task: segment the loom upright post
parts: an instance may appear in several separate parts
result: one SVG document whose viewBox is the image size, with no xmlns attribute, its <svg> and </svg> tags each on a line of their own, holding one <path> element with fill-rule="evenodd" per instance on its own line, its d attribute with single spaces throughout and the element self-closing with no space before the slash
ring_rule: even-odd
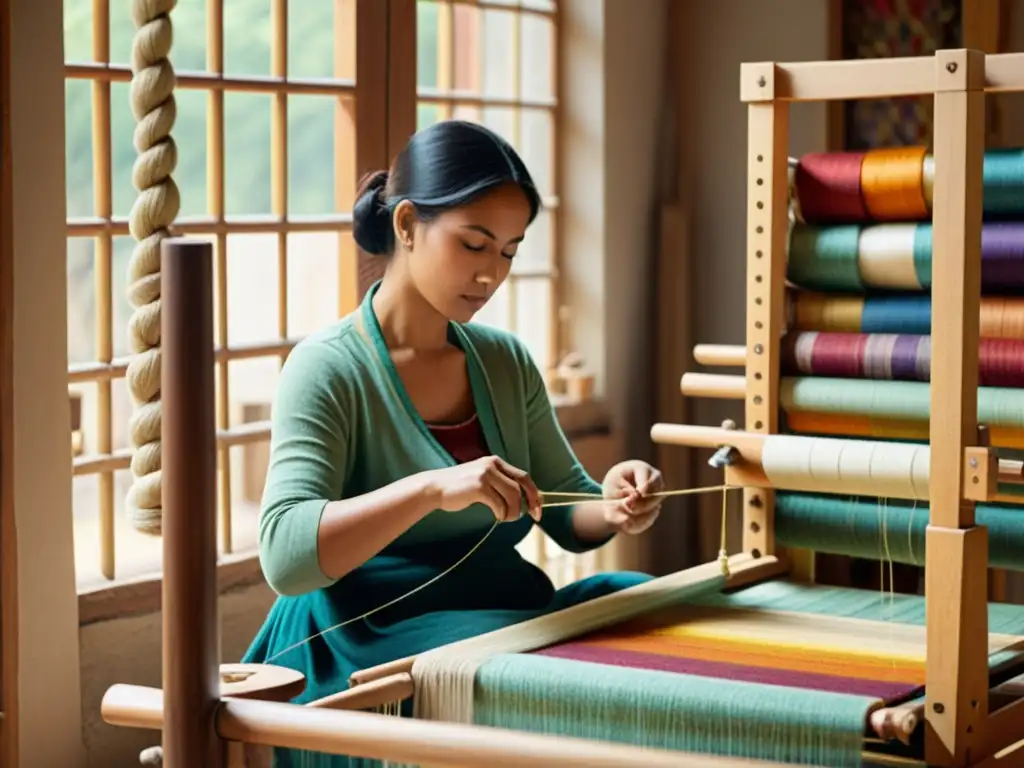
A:
<svg viewBox="0 0 1024 768">
<path fill-rule="evenodd" d="M 225 753 L 214 729 L 220 694 L 216 570 L 216 448 L 214 388 L 212 245 L 203 241 L 168 239 L 161 244 L 162 309 L 163 491 L 163 575 L 162 598 L 163 622 L 163 765 L 167 768 L 221 768 Z"/>
<path fill-rule="evenodd" d="M 946 339 L 932 346 L 930 440 L 930 510 L 925 567 L 927 624 L 926 703 L 926 760 L 929 765 L 948 766 L 970 764 L 972 745 L 983 739 L 988 712 L 987 529 L 975 525 L 974 503 L 965 497 L 966 464 L 965 448 L 978 444 L 977 405 L 979 314 L 981 279 L 982 180 L 985 131 L 985 55 L 974 50 L 937 51 L 934 124 L 935 174 L 933 212 L 932 339 Z"/>
<path fill-rule="evenodd" d="M 749 432 L 772 434 L 778 433 L 779 406 L 780 342 L 785 326 L 785 287 L 788 229 L 788 167 L 789 103 L 776 97 L 775 88 L 778 71 L 774 62 L 741 65 L 741 99 L 748 103 L 747 260 L 745 429 Z M 754 555 L 775 554 L 774 522 L 774 492 L 766 488 L 745 487 L 743 499 L 743 550 Z M 813 553 L 789 553 L 793 577 L 813 581 Z M 733 483 L 732 472 L 727 469 L 727 480 Z"/>
</svg>

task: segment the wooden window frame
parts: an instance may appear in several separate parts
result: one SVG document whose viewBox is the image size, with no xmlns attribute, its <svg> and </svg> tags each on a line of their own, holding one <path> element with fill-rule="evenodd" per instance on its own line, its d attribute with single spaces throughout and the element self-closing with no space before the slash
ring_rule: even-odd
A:
<svg viewBox="0 0 1024 768">
<path fill-rule="evenodd" d="M 354 168 L 335 169 L 337 207 L 350 209 L 356 181 L 363 173 L 387 166 L 416 129 L 417 104 L 424 99 L 417 92 L 415 57 L 408 52 L 416 50 L 416 0 L 335 0 L 335 77 L 355 81 L 357 153 Z M 268 78 L 235 78 L 223 75 L 222 20 L 212 2 L 208 7 L 207 73 L 178 73 L 178 87 L 208 89 L 208 149 L 223 156 L 223 92 L 236 88 L 274 93 L 275 104 L 272 122 L 272 217 L 247 218 L 241 228 L 223 215 L 223 166 L 208 173 L 208 208 L 213 217 L 179 220 L 175 227 L 181 233 L 214 234 L 218 248 L 218 273 L 223 274 L 226 236 L 237 231 L 276 233 L 282 241 L 288 231 L 350 225 L 347 216 L 287 223 L 287 124 L 281 104 L 291 92 L 339 95 L 336 117 L 344 108 L 339 87 L 287 78 L 287 52 L 272 44 L 272 73 Z M 101 166 L 109 169 L 110 146 L 102 141 L 103 132 L 109 139 L 109 123 L 96 126 L 97 109 L 109 104 L 110 82 L 130 80 L 128 69 L 100 64 L 109 58 L 109 40 L 100 35 L 94 37 L 94 64 L 67 64 L 67 77 L 93 80 L 95 202 L 97 218 L 69 222 L 68 237 L 92 236 L 110 242 L 111 236 L 127 233 L 127 222 L 111 218 L 110 180 L 102 178 Z M 157 572 L 133 578 L 116 578 L 111 557 L 103 560 L 108 582 L 79 589 L 79 625 L 158 610 L 162 577 Z M 218 386 L 220 533 L 230 543 L 230 475 L 223 470 L 230 448 L 266 441 L 270 426 L 264 422 L 229 428 L 227 422 L 227 387 Z M 383 264 L 357 249 L 340 249 L 339 310 L 353 307 L 381 272 Z M 553 394 L 562 427 L 572 439 L 609 434 L 609 415 L 602 399 L 574 403 Z M 217 363 L 221 381 L 231 359 L 278 356 L 282 361 L 297 340 L 288 338 L 283 299 L 278 308 L 280 339 L 242 347 L 227 345 L 225 317 L 218 317 Z M 110 338 L 97 324 L 97 363 L 70 367 L 69 382 L 98 381 L 97 390 L 125 372 L 127 360 L 112 359 Z M 218 570 L 221 592 L 264 582 L 256 552 L 233 553 L 228 545 L 222 555 Z M 102 539 L 112 545 L 113 471 L 128 465 L 129 453 L 78 456 L 74 458 L 74 474 L 105 473 L 111 486 L 100 490 L 110 499 Z M 555 136 L 553 177 L 557 193 L 563 172 L 557 99 L 562 73 L 562 22 L 560 1 L 555 10 L 554 108 Z M 548 372 L 562 351 L 558 324 L 552 320 Z M 556 312 L 563 289 L 557 278 L 561 263 L 552 264 L 552 308 Z M 562 228 L 552 221 L 553 259 L 563 252 Z M 443 102 L 466 101 L 463 94 L 439 92 L 426 97 Z M 280 24 L 287 0 L 272 0 L 272 17 Z M 522 11 L 518 2 L 503 2 L 488 7 Z M 218 308 L 224 307 L 225 282 L 220 280 Z M 94 7 L 109 14 L 109 0 L 94 3 Z M 341 21 L 355 8 L 355 26 Z M 348 139 L 341 130 L 335 132 L 338 144 Z M 452 0 L 460 4 L 479 5 L 478 0 Z M 97 264 L 108 261 L 97 246 Z M 558 208 L 557 197 L 545 201 L 553 210 Z M 109 285 L 109 270 L 96 281 Z M 287 252 L 279 245 L 279 260 L 287 260 Z M 109 438 L 97 446 L 109 450 Z M 537 545 L 540 561 L 547 557 Z"/>
</svg>

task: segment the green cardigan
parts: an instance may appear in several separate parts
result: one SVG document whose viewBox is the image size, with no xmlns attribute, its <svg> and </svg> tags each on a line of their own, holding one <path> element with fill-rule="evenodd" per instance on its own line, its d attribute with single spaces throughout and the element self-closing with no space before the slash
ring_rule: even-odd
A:
<svg viewBox="0 0 1024 768">
<path fill-rule="evenodd" d="M 329 501 L 361 495 L 418 472 L 454 465 L 454 460 L 439 444 L 415 410 L 391 360 L 371 302 L 379 284 L 371 288 L 359 310 L 297 344 L 284 365 L 274 406 L 270 461 L 259 525 L 259 545 L 263 570 L 270 586 L 281 595 L 296 595 L 331 585 L 318 562 L 317 532 L 323 509 Z M 488 446 L 496 454 L 529 473 L 541 492 L 601 492 L 601 488 L 578 463 L 557 421 L 541 375 L 523 343 L 510 333 L 480 324 L 450 325 L 450 339 L 465 352 L 472 392 Z M 458 513 L 436 510 L 417 523 L 385 550 L 408 548 L 484 532 L 494 522 L 491 511 L 480 504 Z M 546 509 L 540 525 L 555 542 L 570 552 L 582 552 L 600 544 L 585 544 L 574 537 L 571 507 Z"/>
</svg>

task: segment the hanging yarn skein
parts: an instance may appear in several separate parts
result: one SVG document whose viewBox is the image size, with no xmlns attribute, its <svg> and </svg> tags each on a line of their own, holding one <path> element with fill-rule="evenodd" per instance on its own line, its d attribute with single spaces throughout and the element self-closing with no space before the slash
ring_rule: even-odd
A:
<svg viewBox="0 0 1024 768">
<path fill-rule="evenodd" d="M 128 297 L 135 310 L 129 320 L 128 337 L 132 355 L 126 374 L 127 385 L 136 407 L 129 422 L 133 482 L 127 497 L 131 520 L 137 531 L 152 535 L 161 534 L 161 353 L 160 272 L 161 242 L 171 235 L 169 230 L 180 209 L 180 193 L 172 177 L 177 161 L 177 149 L 171 134 L 176 119 L 175 74 L 169 58 L 173 40 L 171 16 L 177 0 L 132 0 L 131 9 L 136 32 L 132 40 L 130 105 L 137 123 L 132 140 L 138 154 L 133 170 L 133 184 L 139 193 L 129 215 L 129 230 L 137 242 L 128 265 Z"/>
</svg>

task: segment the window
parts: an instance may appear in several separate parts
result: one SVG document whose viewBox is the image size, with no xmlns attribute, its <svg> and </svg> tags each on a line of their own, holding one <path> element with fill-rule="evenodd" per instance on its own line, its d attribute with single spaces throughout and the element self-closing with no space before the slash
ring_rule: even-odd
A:
<svg viewBox="0 0 1024 768">
<path fill-rule="evenodd" d="M 520 248 L 509 279 L 476 319 L 515 332 L 526 342 L 542 370 L 551 370 L 557 362 L 557 287 L 558 201 L 556 120 L 557 106 L 557 15 L 554 0 L 482 0 L 479 4 L 462 0 L 418 0 L 417 5 L 417 127 L 422 128 L 440 120 L 452 118 L 470 120 L 486 125 L 509 141 L 522 156 L 544 198 L 544 208 Z"/>
<path fill-rule="evenodd" d="M 220 541 L 225 554 L 254 547 L 258 504 L 267 456 L 268 412 L 281 362 L 297 339 L 355 306 L 355 250 L 349 223 L 356 182 L 355 101 L 356 0 L 312 4 L 303 0 L 180 2 L 173 13 L 177 119 L 173 132 L 179 155 L 173 177 L 182 194 L 176 232 L 211 239 L 216 248 L 217 392 Z M 124 501 L 132 483 L 128 429 L 133 408 L 125 380 L 128 352 L 128 263 L 135 245 L 126 219 L 137 194 L 132 185 L 134 119 L 129 103 L 130 55 L 134 28 L 128 8 L 83 0 L 65 0 L 69 375 L 73 414 L 75 551 L 80 588 L 159 569 L 161 541 L 133 529 Z"/>
<path fill-rule="evenodd" d="M 349 229 L 356 182 L 364 171 L 387 165 L 388 102 L 379 93 L 416 69 L 418 126 L 453 117 L 479 121 L 501 133 L 521 152 L 543 194 L 545 207 L 517 256 L 513 276 L 479 319 L 514 331 L 526 341 L 543 371 L 554 369 L 557 344 L 559 206 L 557 163 L 557 13 L 554 0 L 422 0 L 417 3 L 417 59 L 387 53 L 388 22 L 381 0 L 337 0 L 329 4 L 301 0 L 181 0 L 173 10 L 177 164 L 172 176 L 182 195 L 175 233 L 211 239 L 215 247 L 219 539 L 223 554 L 252 553 L 268 456 L 269 412 L 280 366 L 297 339 L 353 309 L 360 296 L 359 257 Z M 135 30 L 128 7 L 89 0 L 65 0 L 68 322 L 69 394 L 72 400 L 73 491 L 76 569 L 81 591 L 160 571 L 161 540 L 134 529 L 126 501 L 133 482 L 129 428 L 134 408 L 125 377 L 129 358 L 129 262 L 136 245 L 127 218 L 138 194 L 132 183 L 135 118 L 130 107 L 131 51 Z M 567 578 L 574 567 L 537 536 L 524 543 L 524 552 Z M 366 78 L 355 77 L 362 56 L 380 56 Z"/>
</svg>

